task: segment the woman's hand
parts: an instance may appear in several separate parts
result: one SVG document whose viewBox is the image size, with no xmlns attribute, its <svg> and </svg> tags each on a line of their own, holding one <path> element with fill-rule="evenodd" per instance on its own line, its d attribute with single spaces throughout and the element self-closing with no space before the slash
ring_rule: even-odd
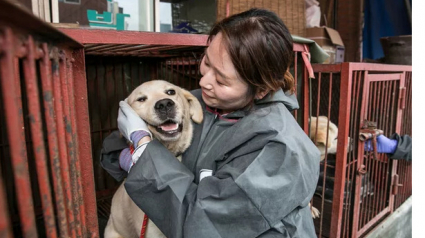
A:
<svg viewBox="0 0 425 238">
<path fill-rule="evenodd" d="M 118 126 L 119 130 L 124 137 L 128 140 L 132 142 L 134 147 L 138 147 L 140 139 L 148 140 L 143 137 L 149 136 L 149 142 L 152 137 L 151 133 L 146 124 L 137 114 L 130 106 L 127 102 L 127 98 L 125 101 L 120 101 L 119 105 L 118 120 L 117 118 Z"/>
</svg>

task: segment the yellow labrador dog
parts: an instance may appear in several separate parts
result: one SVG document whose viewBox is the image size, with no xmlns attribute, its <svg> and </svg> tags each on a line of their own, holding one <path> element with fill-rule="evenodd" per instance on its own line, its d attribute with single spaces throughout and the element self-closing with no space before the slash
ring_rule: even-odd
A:
<svg viewBox="0 0 425 238">
<path fill-rule="evenodd" d="M 133 91 L 129 96 L 127 102 L 146 123 L 153 136 L 161 142 L 176 156 L 182 154 L 189 146 L 191 142 L 193 134 L 193 128 L 192 121 L 196 123 L 201 123 L 203 119 L 203 114 L 201 106 L 198 100 L 189 92 L 175 85 L 162 80 L 153 80 L 142 84 Z M 114 195 L 112 200 L 111 213 L 104 234 L 104 238 L 121 237 L 129 238 L 132 237 L 140 237 L 144 217 L 144 213 L 132 200 L 127 193 L 123 182 Z M 152 238 L 165 237 L 150 219 L 146 228 L 145 238 Z"/>
</svg>

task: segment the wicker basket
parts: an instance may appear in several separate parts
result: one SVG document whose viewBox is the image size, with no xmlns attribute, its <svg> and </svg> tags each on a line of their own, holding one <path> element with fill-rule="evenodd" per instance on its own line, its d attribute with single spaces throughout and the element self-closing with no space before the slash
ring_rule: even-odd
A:
<svg viewBox="0 0 425 238">
<path fill-rule="evenodd" d="M 253 7 L 266 9 L 271 10 L 278 14 L 293 35 L 304 36 L 306 35 L 305 3 L 305 0 L 256 0 L 217 0 L 217 19 L 218 21 L 230 15 L 245 11 Z"/>
</svg>

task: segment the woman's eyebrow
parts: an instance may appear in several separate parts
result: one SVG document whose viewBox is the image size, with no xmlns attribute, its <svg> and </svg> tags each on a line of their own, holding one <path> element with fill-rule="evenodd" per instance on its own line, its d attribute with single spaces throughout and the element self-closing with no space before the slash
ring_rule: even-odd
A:
<svg viewBox="0 0 425 238">
<path fill-rule="evenodd" d="M 210 68 L 211 67 L 225 80 L 229 78 L 230 77 L 228 77 L 216 67 L 213 65 L 212 65 L 208 55 L 207 50 L 205 50 L 205 55 L 207 59 L 210 64 Z"/>
</svg>

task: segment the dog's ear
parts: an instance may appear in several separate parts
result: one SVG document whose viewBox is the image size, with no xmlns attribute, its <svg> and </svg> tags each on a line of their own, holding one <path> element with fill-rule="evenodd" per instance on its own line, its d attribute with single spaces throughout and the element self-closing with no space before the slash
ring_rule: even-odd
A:
<svg viewBox="0 0 425 238">
<path fill-rule="evenodd" d="M 184 89 L 182 89 L 183 94 L 184 98 L 188 101 L 189 105 L 189 112 L 192 120 L 196 123 L 201 123 L 203 119 L 203 113 L 201 105 L 197 98 L 194 96 L 188 91 Z"/>
<path fill-rule="evenodd" d="M 132 104 L 135 100 L 136 93 L 134 91 L 125 99 L 127 99 L 127 103 L 131 106 Z"/>
</svg>

